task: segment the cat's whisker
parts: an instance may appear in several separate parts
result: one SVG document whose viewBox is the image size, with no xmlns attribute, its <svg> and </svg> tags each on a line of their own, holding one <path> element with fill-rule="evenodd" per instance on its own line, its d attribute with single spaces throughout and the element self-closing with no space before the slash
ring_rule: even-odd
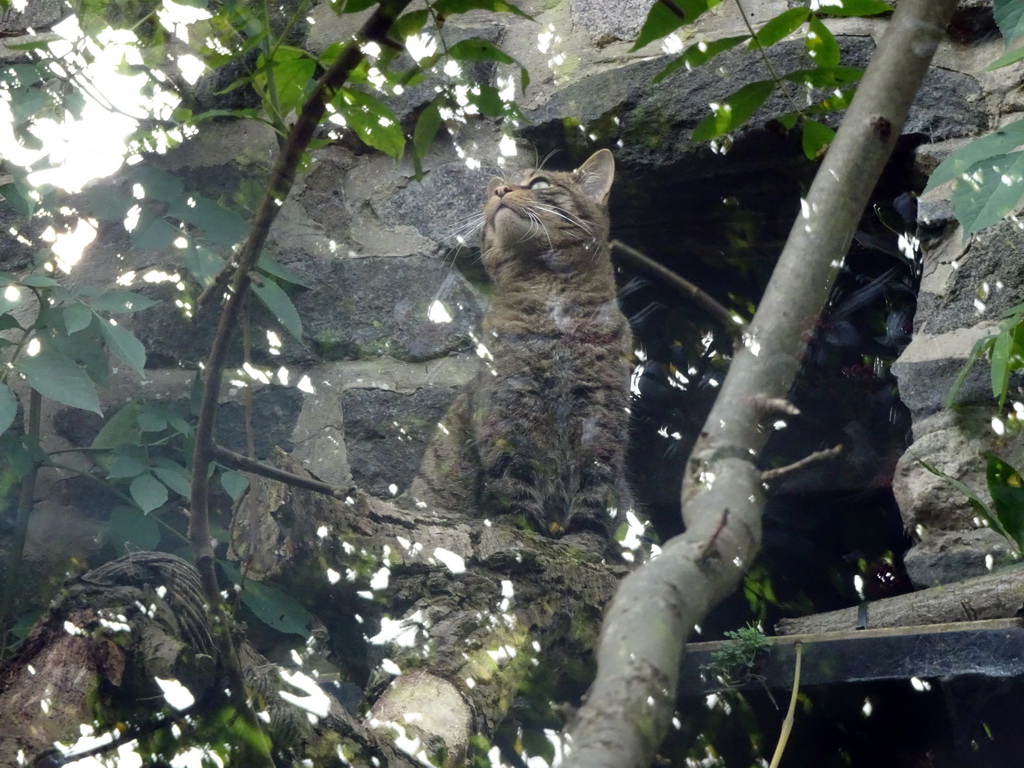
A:
<svg viewBox="0 0 1024 768">
<path fill-rule="evenodd" d="M 540 162 L 536 167 L 537 170 L 542 170 L 548 161 L 560 150 L 554 149 L 549 152 Z"/>
<path fill-rule="evenodd" d="M 537 203 L 536 207 L 561 218 L 579 228 L 588 234 L 592 234 L 590 226 L 579 218 L 560 207 Z"/>
<path fill-rule="evenodd" d="M 472 241 L 472 239 L 482 227 L 485 221 L 485 216 L 481 213 L 477 213 L 462 220 L 456 227 L 453 232 L 444 238 L 444 242 L 452 243 L 461 247 L 467 247 Z"/>
</svg>

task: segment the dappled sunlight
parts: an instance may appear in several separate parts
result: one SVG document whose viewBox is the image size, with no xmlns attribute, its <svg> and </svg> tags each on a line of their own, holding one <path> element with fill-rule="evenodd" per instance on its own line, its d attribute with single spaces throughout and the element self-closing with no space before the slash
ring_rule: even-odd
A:
<svg viewBox="0 0 1024 768">
<path fill-rule="evenodd" d="M 56 232 L 52 226 L 47 228 L 41 235 L 42 240 L 51 244 L 50 249 L 55 258 L 55 266 L 63 273 L 70 274 L 74 266 L 80 261 L 85 250 L 94 240 L 97 232 L 97 223 L 95 219 L 80 218 L 76 222 L 72 231 Z M 65 209 L 64 213 L 71 213 Z"/>
</svg>

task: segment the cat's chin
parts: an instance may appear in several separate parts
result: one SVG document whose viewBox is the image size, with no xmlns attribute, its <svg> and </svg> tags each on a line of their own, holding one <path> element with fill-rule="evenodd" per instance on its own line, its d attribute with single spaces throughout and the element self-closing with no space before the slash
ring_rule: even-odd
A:
<svg viewBox="0 0 1024 768">
<path fill-rule="evenodd" d="M 492 224 L 499 243 L 508 246 L 521 242 L 529 237 L 531 230 L 537 228 L 528 219 L 514 209 L 508 206 L 502 206 L 495 213 L 492 219 Z"/>
</svg>

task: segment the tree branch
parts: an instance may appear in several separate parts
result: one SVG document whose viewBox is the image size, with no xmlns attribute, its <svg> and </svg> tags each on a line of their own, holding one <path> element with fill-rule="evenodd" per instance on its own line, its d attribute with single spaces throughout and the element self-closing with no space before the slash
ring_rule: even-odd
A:
<svg viewBox="0 0 1024 768">
<path fill-rule="evenodd" d="M 740 339 L 747 326 L 740 318 L 726 309 L 711 296 L 695 285 L 639 251 L 617 240 L 611 240 L 608 246 L 625 256 L 632 265 L 659 278 L 713 316 L 728 333 Z"/>
<path fill-rule="evenodd" d="M 190 540 L 206 597 L 215 615 L 222 606 L 214 564 L 214 555 L 209 528 L 209 467 L 214 455 L 214 425 L 221 383 L 222 372 L 230 338 L 238 322 L 253 270 L 267 238 L 272 224 L 291 189 L 300 160 L 335 93 L 364 58 L 362 46 L 367 40 L 384 44 L 391 26 L 411 0 L 382 0 L 357 34 L 321 78 L 304 104 L 279 156 L 248 237 L 239 254 L 231 286 L 205 366 L 203 394 L 196 430 L 192 466 Z M 226 621 L 216 621 L 214 625 L 222 664 L 227 674 L 232 701 L 240 715 L 245 718 L 254 735 L 240 748 L 239 765 L 272 766 L 268 743 L 262 736 L 262 726 L 247 699 L 239 659 Z"/>
<path fill-rule="evenodd" d="M 957 0 L 901 0 L 806 198 L 747 336 L 734 361 L 687 466 L 682 495 L 686 533 L 667 542 L 662 555 L 626 577 L 608 609 L 597 654 L 599 673 L 570 733 L 574 750 L 563 765 L 572 768 L 650 766 L 674 711 L 679 668 L 687 636 L 712 606 L 732 593 L 759 549 L 764 487 L 755 463 L 769 435 L 759 424 L 757 401 L 785 395 L 792 383 L 805 348 L 804 339 L 820 313 L 870 195 L 902 129 L 911 104 L 954 9 Z M 715 548 L 698 561 L 703 543 L 714 538 Z M 727 511 L 725 529 L 715 532 Z"/>
<path fill-rule="evenodd" d="M 215 444 L 212 449 L 211 458 L 230 468 L 259 475 L 291 486 L 313 491 L 324 495 L 343 500 L 348 496 L 356 492 L 355 486 L 344 488 L 336 487 L 313 478 L 288 472 L 270 464 L 258 461 Z"/>
</svg>

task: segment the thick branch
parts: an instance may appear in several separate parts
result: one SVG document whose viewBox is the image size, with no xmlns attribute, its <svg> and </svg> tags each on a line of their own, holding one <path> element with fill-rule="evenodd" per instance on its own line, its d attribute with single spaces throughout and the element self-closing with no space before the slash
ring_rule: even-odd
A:
<svg viewBox="0 0 1024 768">
<path fill-rule="evenodd" d="M 956 0 L 903 0 L 899 5 L 802 207 L 747 336 L 745 347 L 739 351 L 688 464 L 683 493 L 686 533 L 668 542 L 661 556 L 627 577 L 607 612 L 598 654 L 598 675 L 571 734 L 575 746 L 566 766 L 649 766 L 667 729 L 675 701 L 679 667 L 687 637 L 710 607 L 733 591 L 760 546 L 760 520 L 763 507 L 762 482 L 754 464 L 769 435 L 759 424 L 758 402 L 787 394 L 804 351 L 804 338 L 821 311 L 870 194 L 900 134 L 913 99 L 956 4 Z M 701 543 L 712 539 L 715 543 L 708 551 Z"/>
</svg>

